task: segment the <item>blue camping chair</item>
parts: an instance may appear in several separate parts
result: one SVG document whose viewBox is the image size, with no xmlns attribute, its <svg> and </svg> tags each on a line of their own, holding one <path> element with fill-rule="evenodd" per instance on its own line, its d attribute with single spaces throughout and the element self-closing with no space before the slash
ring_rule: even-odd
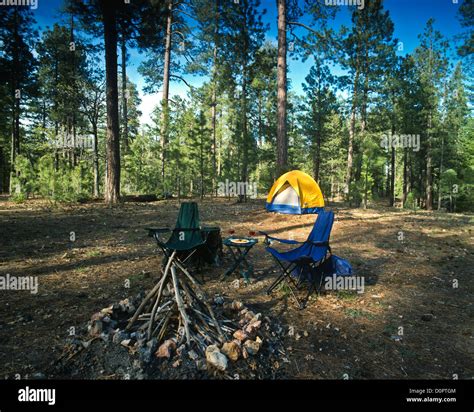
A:
<svg viewBox="0 0 474 412">
<path fill-rule="evenodd" d="M 265 243 L 269 245 L 266 249 L 273 257 L 281 268 L 282 273 L 273 283 L 266 292 L 270 294 L 277 286 L 283 282 L 287 284 L 294 298 L 301 309 L 305 307 L 309 297 L 319 282 L 318 291 L 320 291 L 324 277 L 325 267 L 330 263 L 331 251 L 329 240 L 334 220 L 334 213 L 331 211 L 321 211 L 318 216 L 313 228 L 306 241 L 302 242 L 293 240 L 280 239 L 269 235 L 265 232 L 259 232 L 265 236 Z M 302 283 L 309 283 L 309 288 L 308 293 L 304 301 L 300 303 L 295 293 L 291 287 L 290 283 L 298 289 Z M 294 249 L 284 252 L 280 252 L 270 246 L 273 240 L 285 244 L 300 245 Z"/>
</svg>

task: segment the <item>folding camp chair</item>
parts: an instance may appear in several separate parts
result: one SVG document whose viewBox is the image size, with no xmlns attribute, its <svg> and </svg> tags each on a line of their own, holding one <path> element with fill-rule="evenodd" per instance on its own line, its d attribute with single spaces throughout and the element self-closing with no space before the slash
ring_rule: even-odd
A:
<svg viewBox="0 0 474 412">
<path fill-rule="evenodd" d="M 301 309 L 305 307 L 309 297 L 316 287 L 319 280 L 318 293 L 320 291 L 324 277 L 324 268 L 325 264 L 331 256 L 331 249 L 329 243 L 329 239 L 334 220 L 334 213 L 331 211 L 321 211 L 307 240 L 303 242 L 281 239 L 273 237 L 264 232 L 259 232 L 265 236 L 265 243 L 268 245 L 275 241 L 285 244 L 296 245 L 301 245 L 296 248 L 285 252 L 280 252 L 269 246 L 266 249 L 275 259 L 282 271 L 282 273 L 273 283 L 266 292 L 270 294 L 280 283 L 285 282 L 289 288 L 294 298 Z M 291 284 L 297 289 L 304 283 L 309 283 L 309 290 L 304 301 L 300 303 L 290 284 Z"/>
<path fill-rule="evenodd" d="M 176 224 L 174 229 L 166 228 L 147 228 L 150 237 L 154 237 L 158 245 L 162 250 L 164 255 L 163 268 L 174 265 L 186 273 L 189 273 L 185 264 L 197 255 L 205 260 L 209 263 L 216 263 L 223 247 L 220 240 L 220 227 L 201 227 L 197 203 L 193 202 L 182 202 Z M 171 235 L 167 241 L 164 241 L 161 236 L 171 232 Z"/>
</svg>

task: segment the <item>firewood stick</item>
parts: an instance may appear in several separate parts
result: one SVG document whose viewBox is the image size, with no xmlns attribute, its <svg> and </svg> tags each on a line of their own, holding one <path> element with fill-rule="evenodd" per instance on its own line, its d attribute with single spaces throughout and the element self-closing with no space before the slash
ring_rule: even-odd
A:
<svg viewBox="0 0 474 412">
<path fill-rule="evenodd" d="M 183 272 L 189 279 L 197 290 L 198 294 L 202 296 L 201 302 L 205 305 L 215 324 L 216 329 L 217 329 L 222 342 L 224 342 L 225 338 L 219 324 L 216 319 L 213 311 L 211 306 L 207 301 L 206 296 L 197 282 L 182 265 L 178 265 Z"/>
<path fill-rule="evenodd" d="M 127 325 L 125 329 L 126 330 L 127 330 L 131 327 L 143 310 L 143 309 L 148 302 L 155 294 L 158 290 L 164 279 L 164 275 L 160 280 L 152 289 L 143 300 L 133 316 Z"/>
<path fill-rule="evenodd" d="M 195 296 L 194 292 L 191 287 L 187 285 L 185 279 L 180 278 L 179 280 L 182 287 L 190 302 L 194 301 L 198 303 L 203 303 Z M 204 319 L 200 311 L 198 310 L 190 303 L 189 306 L 195 313 L 204 326 L 204 328 L 209 332 L 207 333 L 211 335 L 210 337 L 215 339 L 217 341 L 219 341 L 219 338 L 216 339 L 216 335 L 215 337 L 214 334 L 212 330 L 209 326 L 209 322 Z M 195 327 L 198 328 L 197 323 L 195 323 Z"/>
<path fill-rule="evenodd" d="M 213 331 L 210 327 L 209 325 L 210 325 L 209 321 L 208 321 L 204 318 L 202 313 L 195 308 L 193 307 L 191 307 L 192 309 L 196 314 L 199 320 L 201 320 L 201 321 L 205 328 L 208 332 L 214 335 Z"/>
<path fill-rule="evenodd" d="M 149 340 L 151 337 L 156 311 L 160 302 L 164 285 L 166 282 L 170 267 L 174 258 L 176 251 L 173 251 L 173 252 L 170 258 L 169 258 L 164 272 L 163 279 L 159 288 L 156 301 L 152 309 L 150 322 L 148 328 L 148 333 L 147 335 Z"/>
<path fill-rule="evenodd" d="M 152 336 L 156 335 L 159 329 L 163 324 L 170 315 L 171 317 L 170 313 L 172 313 L 173 308 L 169 308 L 168 311 L 158 323 L 155 327 L 152 333 Z"/>
<path fill-rule="evenodd" d="M 166 317 L 164 320 L 163 325 L 157 337 L 157 341 L 158 343 L 161 341 L 165 334 L 167 325 L 172 315 L 173 311 L 171 308 L 170 310 L 166 316 Z"/>
<path fill-rule="evenodd" d="M 178 281 L 176 273 L 176 269 L 175 265 L 171 265 L 171 272 L 175 294 L 177 305 L 183 321 L 185 329 L 187 344 L 190 345 L 191 340 L 189 328 L 189 322 L 179 289 L 178 285 Z"/>
</svg>

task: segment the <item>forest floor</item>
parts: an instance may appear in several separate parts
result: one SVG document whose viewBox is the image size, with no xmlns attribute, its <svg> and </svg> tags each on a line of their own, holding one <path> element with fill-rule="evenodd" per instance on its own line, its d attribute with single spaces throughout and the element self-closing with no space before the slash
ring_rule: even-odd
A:
<svg viewBox="0 0 474 412">
<path fill-rule="evenodd" d="M 474 279 L 473 215 L 418 211 L 414 212 L 375 206 L 369 209 L 351 209 L 332 203 L 336 216 L 331 238 L 332 252 L 350 261 L 358 275 L 365 277 L 365 293 L 345 292 L 330 292 L 311 298 L 306 309 L 298 310 L 290 294 L 281 289 L 268 296 L 264 291 L 277 276 L 274 265 L 261 240 L 251 251 L 249 257 L 256 269 L 251 284 L 235 287 L 236 273 L 223 282 L 218 279 L 231 262 L 228 256 L 220 267 L 203 270 L 204 286 L 210 296 L 219 293 L 251 305 L 263 314 L 279 319 L 286 329 L 295 332 L 285 334 L 284 342 L 289 362 L 282 364 L 281 376 L 287 378 L 342 379 L 394 378 L 427 379 L 471 379 L 474 375 Z M 34 200 L 18 205 L 0 197 L 0 275 L 38 276 L 40 289 L 36 295 L 26 291 L 0 291 L 0 377 L 11 378 L 44 371 L 62 353 L 69 329 L 85 324 L 96 311 L 153 286 L 157 279 L 162 256 L 143 228 L 174 225 L 179 206 L 176 200 L 147 203 L 129 203 L 110 209 L 99 203 L 68 206 L 54 206 L 44 201 Z M 279 237 L 304 240 L 311 229 L 315 216 L 278 215 L 266 212 L 263 201 L 253 200 L 244 205 L 229 201 L 207 199 L 199 202 L 201 221 L 208 225 L 220 225 L 224 238 L 233 229 L 236 235 L 248 235 L 250 231 L 266 230 Z M 70 242 L 70 232 L 75 232 L 76 242 Z"/>
</svg>

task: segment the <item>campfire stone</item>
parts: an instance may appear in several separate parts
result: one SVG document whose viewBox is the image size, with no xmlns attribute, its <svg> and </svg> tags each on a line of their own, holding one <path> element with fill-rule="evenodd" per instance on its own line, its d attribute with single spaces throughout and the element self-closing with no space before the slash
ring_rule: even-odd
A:
<svg viewBox="0 0 474 412">
<path fill-rule="evenodd" d="M 240 349 L 239 344 L 238 344 L 234 341 L 230 342 L 225 342 L 222 348 L 222 352 L 233 361 L 237 361 L 240 355 L 241 350 Z"/>
<path fill-rule="evenodd" d="M 247 339 L 248 337 L 248 336 L 244 331 L 239 329 L 234 332 L 233 337 L 240 341 L 243 341 Z"/>
<path fill-rule="evenodd" d="M 114 305 L 112 305 L 106 308 L 103 308 L 100 312 L 101 314 L 108 315 L 112 315 L 114 307 Z"/>
<path fill-rule="evenodd" d="M 245 329 L 244 328 L 245 333 L 246 333 L 251 336 L 255 335 L 255 334 L 261 326 L 261 321 L 259 320 L 255 321 L 253 321 L 247 325 Z"/>
<path fill-rule="evenodd" d="M 117 330 L 113 335 L 112 341 L 115 343 L 120 343 L 125 340 L 128 339 L 129 339 L 129 334 L 123 331 L 119 330 Z"/>
<path fill-rule="evenodd" d="M 104 319 L 104 314 L 100 312 L 96 312 L 98 313 L 93 314 L 91 318 L 91 321 L 102 320 L 103 317 Z"/>
<path fill-rule="evenodd" d="M 247 312 L 249 311 L 248 309 L 244 307 L 241 311 L 240 309 L 239 316 L 244 317 Z"/>
<path fill-rule="evenodd" d="M 193 361 L 197 361 L 195 360 L 199 359 L 199 356 L 194 350 L 190 350 L 188 353 L 189 358 Z"/>
<path fill-rule="evenodd" d="M 211 345 L 206 348 L 206 359 L 208 363 L 209 364 L 215 368 L 221 371 L 225 371 L 227 369 L 228 363 L 227 357 L 222 353 L 220 351 L 217 345 Z"/>
<path fill-rule="evenodd" d="M 122 312 L 126 312 L 129 304 L 129 302 L 128 297 L 127 299 L 121 300 L 118 305 L 119 305 L 119 307 Z"/>
<path fill-rule="evenodd" d="M 155 355 L 159 358 L 164 358 L 162 357 L 170 358 L 171 356 L 171 352 L 176 349 L 176 344 L 172 339 L 168 339 L 159 347 Z"/>
<path fill-rule="evenodd" d="M 249 355 L 256 355 L 258 352 L 260 348 L 260 343 L 256 341 L 248 340 L 244 343 L 244 348 L 245 348 Z"/>
<path fill-rule="evenodd" d="M 100 336 L 103 330 L 103 323 L 99 320 L 94 320 L 92 323 L 90 331 L 90 335 L 95 337 Z"/>
<path fill-rule="evenodd" d="M 125 347 L 128 347 L 130 345 L 131 339 L 125 339 L 121 341 L 120 344 Z"/>
<path fill-rule="evenodd" d="M 250 311 L 247 311 L 244 316 L 245 320 L 250 321 L 252 321 L 255 317 L 256 316 L 254 312 Z"/>
</svg>

